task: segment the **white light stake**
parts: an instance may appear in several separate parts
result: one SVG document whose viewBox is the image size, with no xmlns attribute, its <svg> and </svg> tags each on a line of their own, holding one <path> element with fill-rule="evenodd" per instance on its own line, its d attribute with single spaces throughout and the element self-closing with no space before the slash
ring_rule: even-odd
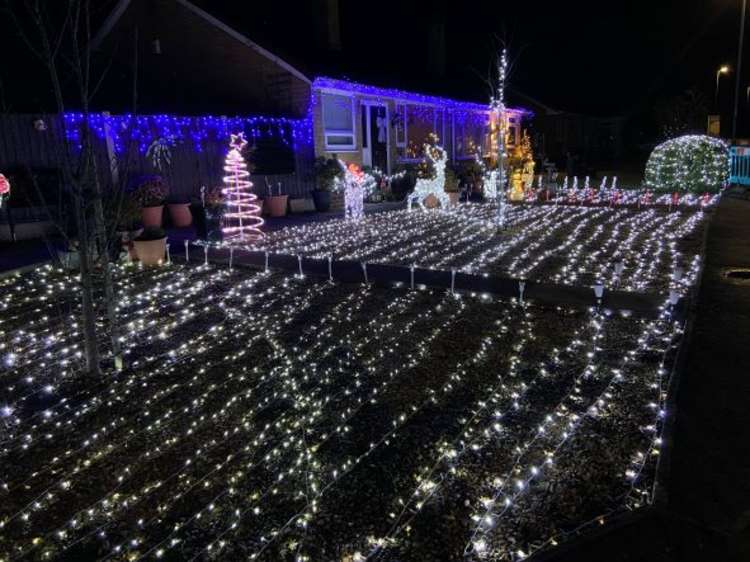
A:
<svg viewBox="0 0 750 562">
<path fill-rule="evenodd" d="M 187 240 L 184 241 L 185 253 L 185 261 L 188 262 L 189 260 L 189 241 Z"/>
<path fill-rule="evenodd" d="M 678 291 L 673 289 L 671 289 L 669 295 L 669 302 L 672 307 L 676 306 L 680 299 L 680 295 Z"/>
<path fill-rule="evenodd" d="M 674 268 L 673 277 L 672 275 L 673 280 L 677 282 L 681 281 L 684 274 L 684 267 L 683 267 L 679 265 Z"/>
<path fill-rule="evenodd" d="M 332 255 L 329 255 L 328 258 L 328 267 L 329 279 L 332 283 L 333 282 L 332 269 Z"/>
<path fill-rule="evenodd" d="M 451 294 L 455 294 L 455 286 L 456 270 L 454 269 L 455 270 L 451 270 Z"/>
<path fill-rule="evenodd" d="M 168 242 L 166 245 L 166 252 L 167 260 L 167 264 L 171 264 L 171 263 L 170 244 Z"/>
<path fill-rule="evenodd" d="M 412 265 L 410 269 L 411 283 L 411 290 L 415 290 L 415 265 Z"/>
<path fill-rule="evenodd" d="M 208 266 L 208 245 L 207 245 L 205 246 L 204 247 L 204 265 Z"/>
<path fill-rule="evenodd" d="M 233 266 L 233 259 L 234 247 L 232 246 L 230 247 L 229 264 L 229 269 L 231 270 Z"/>
<path fill-rule="evenodd" d="M 269 268 L 269 253 L 267 250 L 265 253 L 265 271 L 268 272 Z"/>
<path fill-rule="evenodd" d="M 604 285 L 601 281 L 596 283 L 596 284 L 593 288 L 595 295 L 598 304 L 601 304 L 602 299 L 604 291 Z"/>
<path fill-rule="evenodd" d="M 299 276 L 302 277 L 304 276 L 302 266 L 302 256 L 298 254 L 297 256 L 299 269 Z"/>
<path fill-rule="evenodd" d="M 369 284 L 368 276 L 367 271 L 367 265 L 365 262 L 361 262 L 361 266 L 363 271 L 365 284 Z"/>
<path fill-rule="evenodd" d="M 526 283 L 525 281 L 519 281 L 518 286 L 519 284 L 519 299 L 521 303 L 523 302 L 524 294 Z"/>
<path fill-rule="evenodd" d="M 623 273 L 625 266 L 624 262 L 622 259 L 618 259 L 614 264 L 615 272 L 618 277 Z"/>
</svg>

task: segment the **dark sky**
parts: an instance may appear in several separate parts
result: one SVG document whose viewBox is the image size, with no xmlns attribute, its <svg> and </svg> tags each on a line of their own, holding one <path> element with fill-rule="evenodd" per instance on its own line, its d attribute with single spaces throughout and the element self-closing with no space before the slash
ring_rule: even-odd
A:
<svg viewBox="0 0 750 562">
<path fill-rule="evenodd" d="M 470 0 L 449 2 L 388 0 L 370 1 L 341 0 L 343 63 L 330 65 L 356 76 L 395 86 L 445 90 L 469 99 L 484 100 L 488 94 L 481 78 L 485 76 L 492 51 L 492 36 L 506 37 L 516 66 L 511 80 L 519 90 L 553 107 L 590 113 L 605 114 L 628 112 L 652 103 L 657 98 L 676 94 L 691 86 L 713 97 L 715 70 L 721 63 L 735 64 L 741 0 L 615 0 L 547 2 L 524 1 L 487 3 Z M 315 38 L 310 23 L 314 18 L 314 0 L 264 2 L 260 3 L 223 0 L 196 0 L 201 6 L 257 38 L 258 42 L 276 45 L 291 58 L 310 58 Z M 427 30 L 432 19 L 446 22 L 447 78 L 439 82 L 423 78 L 428 47 Z M 734 76 L 722 79 L 722 101 L 729 102 Z"/>
<path fill-rule="evenodd" d="M 700 90 L 712 101 L 716 68 L 723 63 L 735 64 L 741 0 L 619 0 L 534 2 L 529 0 L 485 3 L 474 0 L 405 0 L 340 0 L 343 51 L 335 58 L 316 50 L 316 8 L 326 0 L 192 0 L 212 14 L 311 73 L 325 72 L 382 85 L 450 95 L 476 101 L 486 101 L 488 93 L 484 80 L 493 51 L 493 37 L 507 38 L 515 64 L 511 82 L 518 90 L 554 108 L 593 114 L 624 114 L 648 111 L 653 104 L 692 87 Z M 0 72 L 6 98 L 18 107 L 38 99 L 33 81 L 29 77 L 29 63 L 6 18 L 0 21 L 0 46 L 4 54 Z M 425 73 L 429 50 L 428 31 L 433 21 L 446 23 L 446 75 L 440 79 Z M 727 111 L 731 104 L 735 77 L 722 78 L 720 99 Z M 747 57 L 742 82 L 742 102 L 750 79 L 750 61 Z M 100 7 L 114 0 L 101 0 Z"/>
</svg>

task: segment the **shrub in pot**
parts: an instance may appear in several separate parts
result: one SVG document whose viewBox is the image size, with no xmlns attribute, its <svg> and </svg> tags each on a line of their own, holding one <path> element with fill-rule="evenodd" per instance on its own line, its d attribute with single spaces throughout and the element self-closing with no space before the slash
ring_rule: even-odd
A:
<svg viewBox="0 0 750 562">
<path fill-rule="evenodd" d="M 333 158 L 328 158 L 320 157 L 315 160 L 314 169 L 317 189 L 311 191 L 312 197 L 317 211 L 322 212 L 329 211 L 331 204 L 331 192 L 334 187 L 336 179 L 343 175 L 343 171 L 335 155 Z"/>
<path fill-rule="evenodd" d="M 143 230 L 141 222 L 141 210 L 139 205 L 135 198 L 129 193 L 125 193 L 119 201 L 116 200 L 112 202 L 112 211 L 115 215 L 118 238 L 121 246 L 117 249 L 118 257 L 121 250 L 125 250 L 131 259 L 136 259 L 136 256 L 133 243 L 134 239 L 140 235 Z"/>
<path fill-rule="evenodd" d="M 144 176 L 135 192 L 135 196 L 141 207 L 142 222 L 145 227 L 152 226 L 160 227 L 162 223 L 163 207 L 169 192 L 168 186 L 165 180 L 161 176 L 155 175 L 150 176 Z"/>
<path fill-rule="evenodd" d="M 444 191 L 447 193 L 451 206 L 457 205 L 459 200 L 459 186 L 456 174 L 450 167 L 446 167 L 445 174 L 445 178 Z"/>
<path fill-rule="evenodd" d="M 161 227 L 146 227 L 140 235 L 134 239 L 134 244 L 136 255 L 143 265 L 147 266 L 160 265 L 164 260 L 166 252 L 166 233 Z"/>
<path fill-rule="evenodd" d="M 223 214 L 225 207 L 225 201 L 223 192 L 221 187 L 216 186 L 207 189 L 202 192 L 202 200 L 205 217 L 205 231 L 201 237 L 206 240 L 219 241 L 223 240 L 222 229 Z"/>
</svg>

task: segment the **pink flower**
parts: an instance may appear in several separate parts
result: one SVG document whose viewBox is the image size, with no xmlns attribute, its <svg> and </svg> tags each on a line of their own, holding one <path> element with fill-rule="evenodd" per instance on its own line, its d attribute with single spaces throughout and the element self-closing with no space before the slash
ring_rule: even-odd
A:
<svg viewBox="0 0 750 562">
<path fill-rule="evenodd" d="M 10 183 L 3 174 L 0 174 L 0 195 L 5 195 L 9 193 L 10 191 Z"/>
</svg>

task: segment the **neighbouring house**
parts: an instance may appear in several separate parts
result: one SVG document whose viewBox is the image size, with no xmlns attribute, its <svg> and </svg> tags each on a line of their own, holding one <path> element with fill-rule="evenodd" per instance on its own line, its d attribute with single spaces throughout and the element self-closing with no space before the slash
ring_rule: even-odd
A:
<svg viewBox="0 0 750 562">
<path fill-rule="evenodd" d="M 532 137 L 535 155 L 541 159 L 545 158 L 555 163 L 563 173 L 569 173 L 568 167 L 569 155 L 574 158 L 575 168 L 572 173 L 578 175 L 587 175 L 595 169 L 608 170 L 622 159 L 626 116 L 601 116 L 589 115 L 553 108 L 538 100 L 516 90 L 512 93 L 533 111 L 534 116 Z"/>
<path fill-rule="evenodd" d="M 396 89 L 322 75 L 304 55 L 282 56 L 270 42 L 263 46 L 189 0 L 107 0 L 110 8 L 94 36 L 93 47 L 101 58 L 114 57 L 109 82 L 97 96 L 94 106 L 100 112 L 89 117 L 111 161 L 135 135 L 143 173 L 154 172 L 145 156 L 152 142 L 165 139 L 174 146 L 171 167 L 173 189 L 183 196 L 195 196 L 201 185 L 221 182 L 223 155 L 229 133 L 244 129 L 255 150 L 256 175 L 261 176 L 261 186 L 270 179 L 293 197 L 306 196 L 314 186 L 313 159 L 334 156 L 391 173 L 401 166 L 420 161 L 423 144 L 430 133 L 436 133 L 453 163 L 496 154 L 495 124 L 486 103 L 477 103 Z M 510 108 L 506 115 L 510 145 L 519 144 L 523 119 L 532 113 L 522 108 Z M 335 48 L 341 48 L 336 19 L 323 18 L 324 35 Z M 66 114 L 64 129 L 74 142 L 79 114 Z M 338 17 L 337 0 L 310 0 L 321 3 L 321 12 Z M 137 117 L 131 117 L 134 80 L 137 85 Z M 321 58 L 312 47 L 308 58 Z M 367 73 L 367 61 L 362 61 L 363 73 Z"/>
</svg>

